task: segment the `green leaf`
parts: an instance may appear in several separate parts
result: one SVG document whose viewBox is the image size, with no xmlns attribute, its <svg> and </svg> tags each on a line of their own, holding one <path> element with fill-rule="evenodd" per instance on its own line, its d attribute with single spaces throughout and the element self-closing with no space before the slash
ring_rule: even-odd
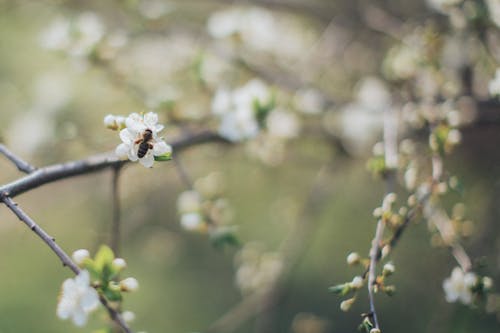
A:
<svg viewBox="0 0 500 333">
<path fill-rule="evenodd" d="M 328 288 L 329 291 L 339 295 L 344 296 L 349 293 L 352 289 L 350 286 L 350 283 L 345 283 L 337 285 Z"/>
<path fill-rule="evenodd" d="M 170 152 L 163 155 L 155 156 L 154 155 L 154 160 L 157 161 L 161 162 L 166 161 L 170 161 L 172 158 L 172 153 Z"/>
<path fill-rule="evenodd" d="M 213 246 L 219 249 L 223 249 L 226 245 L 229 246 L 239 247 L 241 244 L 235 233 L 237 228 L 228 226 L 226 227 L 219 227 L 210 233 L 210 238 Z"/>
<path fill-rule="evenodd" d="M 98 272 L 102 273 L 103 272 L 103 268 L 107 265 L 111 266 L 112 262 L 113 261 L 115 257 L 113 251 L 108 246 L 104 245 L 102 245 L 98 251 L 95 256 L 95 268 Z"/>
<path fill-rule="evenodd" d="M 108 289 L 104 291 L 104 295 L 108 301 L 114 302 L 121 301 L 122 299 L 122 295 L 120 291 L 116 291 L 111 289 Z"/>
</svg>

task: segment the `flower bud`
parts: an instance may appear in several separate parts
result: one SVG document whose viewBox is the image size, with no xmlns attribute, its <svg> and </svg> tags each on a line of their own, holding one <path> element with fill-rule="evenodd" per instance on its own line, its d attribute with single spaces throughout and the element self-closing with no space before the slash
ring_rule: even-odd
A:
<svg viewBox="0 0 500 333">
<path fill-rule="evenodd" d="M 482 278 L 483 289 L 486 291 L 490 291 L 493 286 L 493 280 L 489 277 L 486 276 Z"/>
<path fill-rule="evenodd" d="M 80 249 L 73 252 L 72 257 L 73 261 L 79 266 L 81 267 L 86 259 L 89 258 L 90 255 L 88 250 L 84 249 Z"/>
<path fill-rule="evenodd" d="M 355 252 L 351 252 L 347 257 L 347 260 L 346 258 L 348 265 L 350 265 L 351 266 L 359 264 L 361 258 L 360 258 L 359 254 Z"/>
<path fill-rule="evenodd" d="M 370 333 L 381 333 L 380 329 L 376 328 L 372 328 L 370 331 Z"/>
<path fill-rule="evenodd" d="M 350 285 L 353 289 L 359 289 L 363 287 L 364 281 L 362 277 L 360 276 L 355 276 L 351 282 Z"/>
<path fill-rule="evenodd" d="M 354 302 L 355 300 L 355 298 L 351 298 L 346 300 L 345 300 L 341 302 L 340 307 L 341 310 L 345 312 L 349 311 L 349 310 Z"/>
<path fill-rule="evenodd" d="M 389 276 L 393 274 L 395 272 L 395 268 L 394 264 L 390 263 L 388 263 L 383 266 L 383 270 L 382 274 L 385 276 Z"/>
<path fill-rule="evenodd" d="M 125 311 L 121 313 L 123 320 L 127 323 L 133 322 L 135 318 L 135 314 L 131 311 Z"/>
<path fill-rule="evenodd" d="M 120 271 L 124 269 L 127 265 L 125 260 L 122 258 L 115 258 L 112 263 L 113 267 L 118 270 Z"/>
<path fill-rule="evenodd" d="M 122 291 L 128 291 L 132 292 L 138 290 L 139 286 L 138 282 L 135 278 L 131 277 L 130 277 L 120 281 L 120 286 Z"/>
</svg>

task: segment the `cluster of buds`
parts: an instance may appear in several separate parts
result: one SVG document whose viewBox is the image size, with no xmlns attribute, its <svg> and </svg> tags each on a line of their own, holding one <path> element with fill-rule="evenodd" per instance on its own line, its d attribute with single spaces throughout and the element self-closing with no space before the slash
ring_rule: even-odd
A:
<svg viewBox="0 0 500 333">
<path fill-rule="evenodd" d="M 109 301 L 115 308 L 118 312 L 123 296 L 124 292 L 135 292 L 139 287 L 138 281 L 134 278 L 130 277 L 123 279 L 119 279 L 119 275 L 126 267 L 126 263 L 124 259 L 120 258 L 115 258 L 113 251 L 107 246 L 102 246 L 92 259 L 88 250 L 84 249 L 80 249 L 74 252 L 72 256 L 73 261 L 81 268 L 80 273 L 73 279 L 68 279 L 64 281 L 57 308 L 57 315 L 62 319 L 67 319 L 71 318 L 75 325 L 80 326 L 85 325 L 88 315 L 97 309 L 99 302 L 99 298 L 102 297 Z M 128 310 L 123 313 L 124 320 L 129 321 L 133 319 L 134 314 Z"/>
<path fill-rule="evenodd" d="M 236 245 L 239 243 L 234 233 L 236 228 L 229 225 L 232 218 L 232 211 L 227 199 L 223 197 L 223 179 L 220 173 L 214 172 L 206 176 L 198 179 L 194 183 L 192 189 L 182 192 L 177 199 L 177 210 L 180 217 L 180 224 L 185 230 L 197 232 L 205 234 L 208 233 L 214 245 L 218 247 L 225 244 Z"/>
<path fill-rule="evenodd" d="M 352 252 L 347 255 L 346 261 L 349 266 L 357 266 L 359 265 L 363 267 L 364 271 L 363 275 L 355 276 L 351 281 L 336 285 L 329 288 L 330 292 L 344 296 L 351 294 L 350 298 L 343 300 L 340 304 L 340 309 L 345 312 L 349 310 L 356 301 L 358 291 L 364 286 L 367 281 L 367 275 L 370 259 L 361 257 L 357 252 Z M 395 290 L 394 286 L 385 284 L 386 278 L 392 275 L 395 271 L 395 267 L 393 263 L 389 262 L 384 265 L 381 274 L 376 277 L 374 288 L 375 292 L 381 291 L 390 296 L 394 294 Z"/>
</svg>

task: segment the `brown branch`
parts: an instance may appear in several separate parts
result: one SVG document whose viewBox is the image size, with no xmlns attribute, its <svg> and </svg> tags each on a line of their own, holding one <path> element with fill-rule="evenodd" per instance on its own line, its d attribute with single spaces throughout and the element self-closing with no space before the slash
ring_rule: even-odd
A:
<svg viewBox="0 0 500 333">
<path fill-rule="evenodd" d="M 26 176 L 10 183 L 0 186 L 0 193 L 13 197 L 43 185 L 49 183 L 59 180 L 90 173 L 113 167 L 121 166 L 129 162 L 120 159 L 112 154 L 107 153 L 93 156 L 83 160 L 76 161 L 72 161 L 40 168 Z M 198 133 L 180 138 L 170 143 L 174 150 L 179 151 L 192 146 L 212 142 L 222 142 L 226 143 L 229 142 L 212 131 L 203 131 Z"/>
<path fill-rule="evenodd" d="M 30 217 L 8 196 L 1 192 L 0 198 L 7 207 L 44 242 L 48 245 L 51 250 L 58 256 L 64 266 L 70 268 L 77 276 L 80 272 L 80 268 L 73 262 L 69 256 L 55 241 L 55 239 L 48 234 Z M 132 333 L 131 329 L 127 325 L 119 313 L 109 305 L 107 301 L 104 297 L 100 296 L 100 300 L 103 305 L 114 322 L 126 333 Z"/>
<path fill-rule="evenodd" d="M 37 169 L 13 153 L 9 150 L 2 144 L 0 144 L 0 154 L 2 154 L 13 163 L 15 164 L 19 171 L 29 174 Z"/>
</svg>

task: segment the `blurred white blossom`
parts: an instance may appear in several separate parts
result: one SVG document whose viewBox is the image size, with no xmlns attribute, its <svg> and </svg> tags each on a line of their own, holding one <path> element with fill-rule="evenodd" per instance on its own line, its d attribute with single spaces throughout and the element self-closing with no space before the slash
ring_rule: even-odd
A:
<svg viewBox="0 0 500 333">
<path fill-rule="evenodd" d="M 58 317 L 64 320 L 70 318 L 76 326 L 84 326 L 87 321 L 87 316 L 92 312 L 97 309 L 99 302 L 99 297 L 96 290 L 90 286 L 90 276 L 88 271 L 83 270 L 73 279 L 68 279 L 63 282 L 61 295 L 57 307 L 57 313 Z"/>
<path fill-rule="evenodd" d="M 322 112 L 325 106 L 325 102 L 323 97 L 317 90 L 310 88 L 302 89 L 296 91 L 294 98 L 294 102 L 297 109 L 302 112 L 308 114 L 317 114 Z"/>
<path fill-rule="evenodd" d="M 272 101 L 272 95 L 269 87 L 260 80 L 254 79 L 243 86 L 232 91 L 222 88 L 217 91 L 212 102 L 212 113 L 220 118 L 219 134 L 231 141 L 240 141 L 254 138 L 259 132 L 259 127 L 256 107 L 269 105 Z"/>
<path fill-rule="evenodd" d="M 274 137 L 282 139 L 288 139 L 296 137 L 299 135 L 300 127 L 300 123 L 298 117 L 290 111 L 286 111 L 282 109 L 273 109 L 270 113 L 266 119 L 266 125 L 268 134 Z"/>
<path fill-rule="evenodd" d="M 304 29 L 303 26 L 292 20 L 278 15 L 266 9 L 254 7 L 234 7 L 215 12 L 210 16 L 207 22 L 207 30 L 212 37 L 219 39 L 223 39 L 234 37 L 231 41 L 240 41 L 245 45 L 257 51 L 263 51 L 271 53 L 277 56 L 277 60 L 284 61 L 290 58 L 295 59 L 302 56 L 305 49 L 315 41 L 315 36 L 311 29 Z"/>
<path fill-rule="evenodd" d="M 455 267 L 452 271 L 451 276 L 443 281 L 443 288 L 445 292 L 446 301 L 452 303 L 458 301 L 466 305 L 471 304 L 472 300 L 472 289 L 476 284 L 478 280 L 476 274 L 472 272 L 465 273 L 460 267 Z"/>
<path fill-rule="evenodd" d="M 91 53 L 104 36 L 105 28 L 99 17 L 95 13 L 89 12 L 85 12 L 72 20 L 60 17 L 55 20 L 47 29 L 43 31 L 40 37 L 41 46 L 47 49 L 66 52 L 71 55 L 78 57 L 85 56 Z"/>
</svg>

